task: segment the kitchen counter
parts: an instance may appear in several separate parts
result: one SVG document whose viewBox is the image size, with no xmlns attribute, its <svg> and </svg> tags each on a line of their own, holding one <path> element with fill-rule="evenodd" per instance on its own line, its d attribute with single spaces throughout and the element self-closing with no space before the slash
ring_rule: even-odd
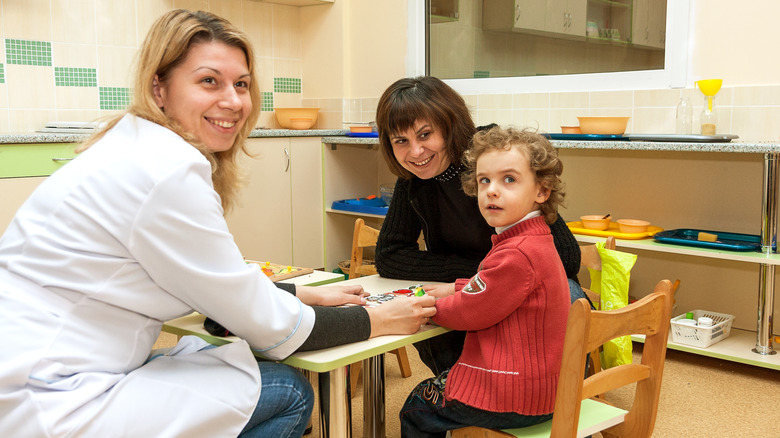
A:
<svg viewBox="0 0 780 438">
<path fill-rule="evenodd" d="M 780 153 L 780 142 L 741 143 L 737 142 L 711 143 L 658 142 L 638 141 L 590 141 L 568 140 L 551 140 L 552 144 L 557 148 L 564 149 L 582 149 L 656 151 L 699 152 L 761 153 Z M 334 137 L 323 137 L 323 143 L 330 144 L 362 144 L 371 145 L 380 143 L 377 138 L 366 138 Z"/>
<path fill-rule="evenodd" d="M 0 134 L 0 144 L 35 144 L 58 143 L 77 143 L 83 141 L 88 138 L 90 134 L 50 133 L 39 133 L 4 134 Z M 295 137 L 313 137 L 336 136 L 343 135 L 348 130 L 340 129 L 322 129 L 300 130 L 276 129 L 255 129 L 250 134 L 249 138 Z"/>
</svg>

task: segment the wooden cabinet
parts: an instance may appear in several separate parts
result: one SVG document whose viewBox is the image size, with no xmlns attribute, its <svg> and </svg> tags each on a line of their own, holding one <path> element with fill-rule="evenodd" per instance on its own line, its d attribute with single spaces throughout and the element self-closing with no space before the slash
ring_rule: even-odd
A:
<svg viewBox="0 0 780 438">
<path fill-rule="evenodd" d="M 459 0 L 430 0 L 430 19 L 431 23 L 455 22 L 459 19 Z"/>
<path fill-rule="evenodd" d="M 236 205 L 226 217 L 229 228 L 244 256 L 248 259 L 315 268 L 324 267 L 323 248 L 321 137 L 316 137 L 249 139 L 246 144 L 253 157 L 246 157 L 241 164 L 246 170 L 246 184 L 240 192 Z"/>
<path fill-rule="evenodd" d="M 587 2 L 583 0 L 557 0 L 555 1 L 547 1 L 545 17 L 545 30 L 555 33 L 580 37 L 584 37 L 586 33 L 586 22 Z"/>
<path fill-rule="evenodd" d="M 541 33 L 551 36 L 562 37 L 585 37 L 586 23 L 587 0 L 497 0 L 483 3 L 483 30 Z"/>
<path fill-rule="evenodd" d="M 632 44 L 636 45 L 662 49 L 665 47 L 666 32 L 666 0 L 633 0 Z"/>
<path fill-rule="evenodd" d="M 589 41 L 596 41 L 600 40 L 605 41 L 627 43 L 632 40 L 633 18 L 632 10 L 634 2 L 633 0 L 622 0 L 618 1 L 608 0 L 588 0 L 587 9 L 587 22 L 595 26 L 597 30 L 597 34 L 588 34 Z"/>
</svg>

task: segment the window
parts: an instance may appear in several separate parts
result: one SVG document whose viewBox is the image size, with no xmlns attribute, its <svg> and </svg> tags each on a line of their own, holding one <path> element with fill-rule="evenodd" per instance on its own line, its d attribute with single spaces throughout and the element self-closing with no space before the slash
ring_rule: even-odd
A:
<svg viewBox="0 0 780 438">
<path fill-rule="evenodd" d="M 652 6 L 667 2 L 657 0 L 548 0 L 549 6 L 542 0 L 410 0 L 407 75 L 415 76 L 427 73 L 444 79 L 462 94 L 493 94 L 552 91 L 583 91 L 625 89 L 677 88 L 686 86 L 687 54 L 690 0 L 670 0 L 666 10 L 649 10 Z M 539 17 L 558 17 L 553 23 Z"/>
</svg>

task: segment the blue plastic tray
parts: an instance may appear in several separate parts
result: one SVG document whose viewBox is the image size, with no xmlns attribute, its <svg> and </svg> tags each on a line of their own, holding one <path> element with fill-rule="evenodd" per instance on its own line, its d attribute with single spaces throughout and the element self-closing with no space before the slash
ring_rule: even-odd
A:
<svg viewBox="0 0 780 438">
<path fill-rule="evenodd" d="M 369 214 L 386 215 L 388 210 L 387 206 L 381 198 L 377 197 L 372 199 L 363 198 L 342 200 L 333 202 L 331 207 L 335 210 L 339 210 L 357 212 Z"/>
<path fill-rule="evenodd" d="M 654 235 L 654 240 L 664 243 L 683 245 L 714 249 L 738 251 L 748 251 L 760 249 L 760 236 L 754 235 L 706 230 L 692 229 L 675 229 L 659 232 Z M 702 241 L 698 240 L 698 232 L 704 232 L 717 235 L 717 242 Z"/>
<path fill-rule="evenodd" d="M 346 136 L 353 137 L 374 138 L 378 138 L 378 132 L 370 132 L 366 133 L 352 132 L 350 131 L 345 134 Z"/>
<path fill-rule="evenodd" d="M 627 141 L 630 139 L 621 135 L 610 135 L 588 134 L 574 134 L 552 133 L 547 133 L 543 134 L 549 139 L 556 140 L 568 140 L 591 141 L 601 141 L 606 140 L 610 141 L 621 140 Z"/>
</svg>

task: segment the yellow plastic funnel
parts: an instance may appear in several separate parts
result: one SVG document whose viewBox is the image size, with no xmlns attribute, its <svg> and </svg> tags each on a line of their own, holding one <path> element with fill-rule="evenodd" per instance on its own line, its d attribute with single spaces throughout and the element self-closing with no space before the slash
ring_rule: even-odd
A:
<svg viewBox="0 0 780 438">
<path fill-rule="evenodd" d="M 721 79 L 708 79 L 704 80 L 700 80 L 696 82 L 697 85 L 704 95 L 707 96 L 708 110 L 712 112 L 713 101 L 713 97 L 718 93 L 721 88 L 723 80 Z"/>
</svg>

